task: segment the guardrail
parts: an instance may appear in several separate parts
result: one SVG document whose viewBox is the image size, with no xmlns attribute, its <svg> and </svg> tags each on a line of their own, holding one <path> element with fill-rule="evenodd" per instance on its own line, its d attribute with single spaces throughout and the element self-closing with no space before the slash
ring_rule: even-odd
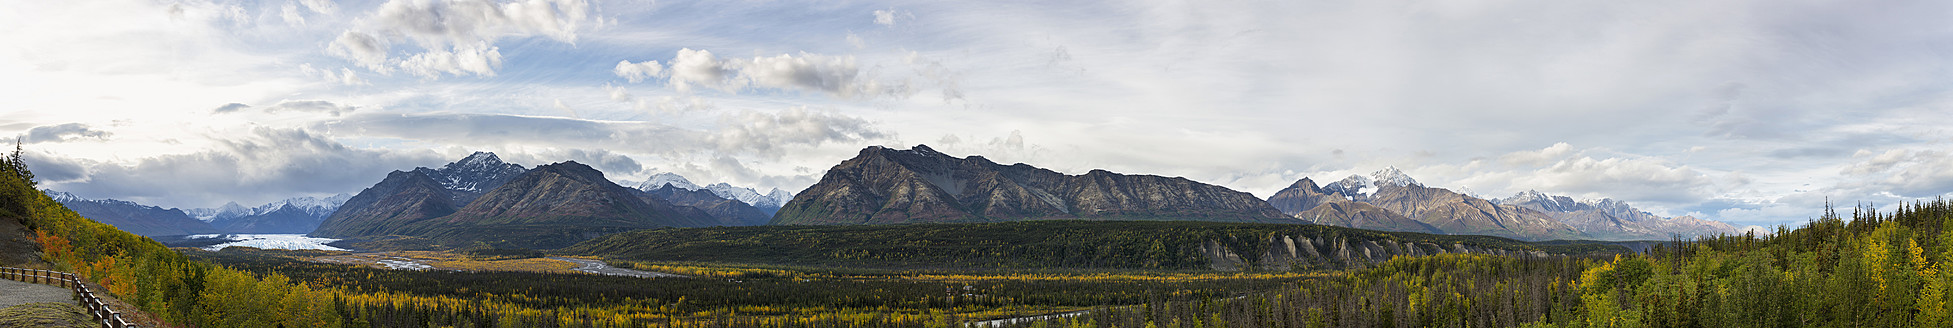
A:
<svg viewBox="0 0 1953 328">
<path fill-rule="evenodd" d="M 121 317 L 123 315 L 111 309 L 80 280 L 70 273 L 48 270 L 0 267 L 0 278 L 27 282 L 62 286 L 73 290 L 80 305 L 86 309 L 93 319 L 105 328 L 130 328 L 137 327 Z"/>
</svg>

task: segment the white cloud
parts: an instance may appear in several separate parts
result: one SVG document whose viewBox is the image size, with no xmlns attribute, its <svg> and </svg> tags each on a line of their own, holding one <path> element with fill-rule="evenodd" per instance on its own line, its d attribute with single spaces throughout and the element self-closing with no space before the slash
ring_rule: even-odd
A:
<svg viewBox="0 0 1953 328">
<path fill-rule="evenodd" d="M 343 58 L 350 59 L 360 66 L 377 72 L 384 73 L 390 72 L 391 68 L 388 62 L 388 44 L 385 40 L 366 33 L 354 31 L 345 31 L 331 43 L 328 49 L 328 53 Z"/>
<path fill-rule="evenodd" d="M 369 81 L 358 77 L 357 73 L 348 68 L 340 68 L 338 72 L 328 69 L 317 69 L 308 64 L 300 64 L 300 72 L 308 76 L 314 76 L 325 82 L 348 86 L 361 85 L 371 85 Z"/>
<path fill-rule="evenodd" d="M 1459 164 L 1447 164 L 1400 167 L 1432 186 L 1457 189 L 1466 187 L 1496 197 L 1532 190 L 1583 198 L 1611 198 L 1627 201 L 1645 207 L 1677 208 L 1709 202 L 1747 180 L 1739 175 L 1726 175 L 1729 179 L 1722 179 L 1687 165 L 1657 157 L 1626 154 L 1595 148 L 1578 149 L 1563 141 L 1537 150 L 1516 151 L 1497 156 L 1495 161 L 1475 160 Z"/>
<path fill-rule="evenodd" d="M 436 78 L 444 74 L 455 75 L 472 74 L 485 77 L 494 76 L 496 71 L 502 64 L 502 56 L 498 48 L 484 43 L 478 43 L 472 46 L 456 46 L 448 50 L 429 50 L 404 59 L 398 64 L 404 71 L 427 78 Z"/>
<path fill-rule="evenodd" d="M 297 129 L 258 128 L 245 135 L 217 141 L 220 147 L 200 152 L 143 158 L 127 163 L 67 159 L 51 155 L 36 161 L 43 167 L 65 167 L 63 175 L 83 175 L 42 184 L 45 188 L 76 193 L 85 197 L 114 198 L 167 207 L 212 207 L 228 201 L 243 203 L 261 203 L 298 195 L 327 195 L 358 190 L 378 181 L 389 171 L 441 163 L 440 156 L 425 150 L 372 150 L 351 148 L 309 131 Z"/>
<path fill-rule="evenodd" d="M 695 86 L 735 93 L 747 88 L 765 88 L 819 92 L 846 99 L 889 97 L 904 97 L 912 93 L 907 82 L 887 82 L 876 80 L 873 72 L 863 70 L 853 56 L 831 56 L 803 53 L 796 56 L 784 54 L 769 57 L 737 58 L 719 58 L 708 51 L 685 48 L 678 51 L 671 64 L 669 83 L 673 89 L 683 93 L 692 93 Z"/>
<path fill-rule="evenodd" d="M 270 106 L 265 107 L 264 111 L 268 113 L 295 112 L 302 112 L 325 113 L 334 116 L 338 116 L 355 111 L 357 108 L 353 106 L 338 104 L 330 101 L 318 100 L 284 100 Z"/>
<path fill-rule="evenodd" d="M 746 111 L 721 117 L 719 129 L 704 140 L 723 150 L 741 150 L 764 154 L 772 154 L 776 148 L 795 146 L 816 146 L 825 143 L 885 138 L 883 133 L 879 131 L 867 120 L 828 112 L 809 110 L 803 107 L 795 107 L 776 113 Z"/>
<path fill-rule="evenodd" d="M 1919 198 L 1940 197 L 1953 193 L 1953 153 L 1937 150 L 1892 149 L 1881 153 L 1861 150 L 1853 157 L 1861 159 L 1840 171 L 1848 179 L 1863 181 L 1840 184 L 1846 188 L 1858 188 L 1870 192 L 1888 192 L 1899 196 Z"/>
<path fill-rule="evenodd" d="M 287 3 L 281 7 L 280 16 L 284 21 L 293 26 L 301 26 L 305 25 L 305 20 L 299 11 L 298 5 L 294 3 Z"/>
<path fill-rule="evenodd" d="M 898 11 L 892 8 L 884 10 L 877 10 L 873 12 L 875 24 L 892 27 L 896 22 L 897 18 L 904 16 L 912 18 L 913 16 L 905 12 Z"/>
<path fill-rule="evenodd" d="M 688 93 L 692 91 L 693 85 L 719 89 L 730 92 L 738 89 L 730 80 L 731 71 L 729 62 L 722 61 L 707 50 L 694 50 L 685 48 L 679 50 L 671 61 L 670 78 L 669 83 L 676 91 Z"/>
<path fill-rule="evenodd" d="M 666 73 L 663 65 L 654 60 L 636 63 L 632 63 L 626 60 L 618 63 L 613 72 L 616 76 L 625 78 L 632 83 L 637 83 L 649 78 L 664 77 Z"/>
<path fill-rule="evenodd" d="M 315 13 L 328 15 L 335 14 L 337 10 L 336 4 L 331 0 L 299 0 L 305 7 Z"/>
<path fill-rule="evenodd" d="M 565 43 L 576 43 L 577 32 L 603 25 L 593 6 L 583 0 L 531 0 L 501 3 L 489 0 L 392 0 L 383 4 L 371 15 L 360 20 L 362 28 L 344 31 L 329 47 L 330 53 L 357 62 L 360 66 L 382 73 L 389 71 L 388 64 L 429 79 L 447 75 L 494 76 L 502 61 L 502 56 L 495 42 L 507 38 L 546 37 Z M 396 37 L 411 41 L 421 48 L 421 52 L 408 55 L 393 61 L 387 46 L 388 39 Z"/>
<path fill-rule="evenodd" d="M 553 117 L 440 113 L 410 115 L 370 113 L 349 116 L 316 124 L 312 129 L 374 137 L 396 138 L 475 148 L 527 147 L 594 148 L 629 153 L 669 156 L 687 156 L 700 153 L 712 153 L 729 156 L 777 157 L 788 150 L 810 148 L 836 143 L 856 143 L 888 136 L 868 120 L 841 114 L 795 107 L 776 112 L 752 111 L 721 115 L 713 129 L 682 128 L 658 123 L 635 121 L 602 121 Z"/>
</svg>

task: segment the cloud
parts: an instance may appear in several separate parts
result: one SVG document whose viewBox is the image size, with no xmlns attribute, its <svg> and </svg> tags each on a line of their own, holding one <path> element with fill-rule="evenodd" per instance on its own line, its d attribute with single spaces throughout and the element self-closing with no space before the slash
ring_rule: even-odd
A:
<svg viewBox="0 0 1953 328">
<path fill-rule="evenodd" d="M 255 128 L 245 135 L 216 141 L 218 147 L 199 152 L 142 158 L 125 163 L 77 160 L 48 156 L 34 161 L 46 167 L 58 167 L 66 181 L 49 181 L 44 187 L 94 198 L 114 198 L 169 207 L 207 207 L 234 200 L 240 203 L 261 203 L 298 195 L 332 194 L 355 191 L 377 182 L 392 170 L 441 164 L 444 159 L 428 150 L 375 150 L 351 148 L 315 133 L 301 129 Z"/>
<path fill-rule="evenodd" d="M 359 66 L 376 72 L 385 73 L 389 72 L 393 69 L 388 62 L 389 45 L 385 40 L 366 33 L 354 31 L 345 31 L 328 46 L 327 53 L 339 57 L 351 60 Z"/>
<path fill-rule="evenodd" d="M 744 150 L 768 154 L 778 146 L 816 146 L 824 143 L 883 138 L 884 134 L 874 128 L 868 120 L 826 112 L 810 110 L 803 107 L 796 107 L 777 113 L 750 111 L 721 117 L 719 129 L 706 140 L 723 150 Z"/>
<path fill-rule="evenodd" d="M 629 93 L 626 88 L 606 83 L 603 88 L 612 100 L 619 102 L 630 102 L 636 98 L 633 95 Z"/>
<path fill-rule="evenodd" d="M 485 41 L 469 46 L 457 45 L 448 50 L 429 50 L 401 60 L 398 64 L 400 68 L 409 73 L 427 78 L 436 78 L 444 74 L 457 76 L 467 74 L 485 77 L 495 76 L 495 72 L 502 64 L 502 57 L 498 47 L 489 46 Z"/>
<path fill-rule="evenodd" d="M 313 129 L 373 137 L 399 138 L 476 148 L 492 148 L 529 146 L 571 149 L 592 148 L 639 154 L 686 156 L 698 153 L 776 157 L 788 149 L 814 147 L 832 143 L 852 143 L 888 136 L 867 120 L 839 114 L 796 107 L 777 112 L 748 111 L 720 116 L 715 129 L 692 129 L 639 121 L 601 121 L 554 117 L 443 113 L 417 114 L 360 114 L 316 124 Z"/>
<path fill-rule="evenodd" d="M 328 15 L 336 13 L 337 7 L 335 3 L 331 0 L 299 0 L 299 3 L 303 4 L 308 9 L 315 13 Z"/>
<path fill-rule="evenodd" d="M 613 72 L 616 76 L 625 78 L 632 83 L 638 83 L 648 78 L 661 77 L 665 76 L 664 66 L 654 60 L 632 63 L 627 60 L 618 63 Z"/>
<path fill-rule="evenodd" d="M 87 176 L 86 162 L 57 156 L 44 151 L 24 151 L 22 158 L 34 174 L 37 181 L 43 183 L 63 182 L 81 179 Z"/>
<path fill-rule="evenodd" d="M 678 51 L 671 64 L 669 83 L 672 88 L 680 92 L 691 93 L 694 86 L 709 88 L 734 93 L 750 87 L 819 92 L 842 98 L 873 98 L 885 96 L 903 97 L 912 93 L 907 82 L 886 82 L 875 80 L 872 72 L 864 71 L 852 56 L 832 56 L 804 53 L 797 55 L 783 54 L 769 57 L 737 58 L 719 58 L 708 51 L 685 48 Z"/>
<path fill-rule="evenodd" d="M 326 113 L 333 116 L 337 116 L 355 111 L 356 107 L 338 104 L 329 101 L 319 100 L 285 100 L 264 109 L 266 113 L 299 112 Z"/>
<path fill-rule="evenodd" d="M 27 131 L 23 139 L 24 143 L 66 142 L 87 139 L 106 140 L 112 133 L 93 129 L 88 125 L 80 123 L 68 123 L 56 125 L 35 127 Z"/>
<path fill-rule="evenodd" d="M 251 106 L 245 104 L 239 103 L 230 103 L 225 105 L 217 107 L 212 112 L 216 114 L 221 114 L 237 112 L 242 110 L 251 108 Z"/>
<path fill-rule="evenodd" d="M 309 64 L 300 64 L 300 73 L 310 76 L 316 77 L 325 82 L 349 86 L 358 85 L 369 85 L 370 82 L 359 77 L 355 72 L 348 68 L 340 68 L 338 72 L 328 69 L 318 69 Z"/>
<path fill-rule="evenodd" d="M 579 31 L 603 25 L 593 5 L 584 0 L 531 0 L 500 3 L 489 0 L 391 0 L 383 4 L 370 15 L 360 20 L 360 27 L 343 32 L 328 48 L 331 54 L 353 60 L 362 67 L 385 73 L 395 66 L 416 75 L 431 79 L 446 75 L 494 76 L 502 62 L 502 56 L 495 42 L 509 38 L 545 37 L 564 43 L 575 43 Z M 387 45 L 393 37 L 410 41 L 423 51 L 392 60 Z"/>
<path fill-rule="evenodd" d="M 913 18 L 913 15 L 890 8 L 885 10 L 876 10 L 873 12 L 875 24 L 891 27 L 895 24 L 898 17 L 903 16 Z"/>
<path fill-rule="evenodd" d="M 1443 164 L 1408 168 L 1411 174 L 1435 186 L 1451 188 L 1468 188 L 1491 195 L 1508 195 L 1527 190 L 1533 190 L 1582 198 L 1611 198 L 1631 202 L 1639 206 L 1656 205 L 1672 208 L 1691 206 L 1713 201 L 1724 191 L 1745 181 L 1742 177 L 1720 180 L 1693 167 L 1657 157 L 1626 154 L 1595 148 L 1579 149 L 1567 143 L 1556 143 L 1540 149 L 1517 151 L 1497 156 L 1495 160 L 1475 160 L 1460 164 Z"/>
<path fill-rule="evenodd" d="M 1853 156 L 1861 160 L 1846 167 L 1840 172 L 1849 179 L 1856 179 L 1864 182 L 1846 183 L 1840 184 L 1847 188 L 1857 187 L 1870 192 L 1889 192 L 1899 196 L 1919 198 L 1938 197 L 1953 193 L 1953 154 L 1937 150 L 1892 149 L 1881 153 L 1876 153 L 1866 150 L 1860 150 Z"/>
</svg>

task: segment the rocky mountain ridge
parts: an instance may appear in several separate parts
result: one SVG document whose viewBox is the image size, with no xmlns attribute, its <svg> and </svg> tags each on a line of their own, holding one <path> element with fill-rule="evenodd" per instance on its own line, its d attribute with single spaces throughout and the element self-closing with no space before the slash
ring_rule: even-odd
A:
<svg viewBox="0 0 1953 328">
<path fill-rule="evenodd" d="M 773 219 L 772 224 L 801 225 L 842 224 L 885 224 L 943 222 L 987 222 L 1044 219 L 1102 219 L 1191 220 L 1238 222 L 1301 223 L 1246 193 L 1182 178 L 1145 175 L 1124 175 L 1096 169 L 1082 175 L 1068 175 L 1024 164 L 1002 165 L 977 155 L 961 158 L 943 154 L 921 144 L 905 151 L 873 145 L 861 150 L 857 156 L 834 166 L 815 184 L 791 199 Z"/>
<path fill-rule="evenodd" d="M 1668 240 L 1675 236 L 1686 238 L 1717 234 L 1735 234 L 1738 230 L 1734 227 L 1722 222 L 1698 219 L 1691 216 L 1661 217 L 1633 207 L 1627 203 L 1609 198 L 1586 200 L 1578 200 L 1565 196 L 1551 195 L 1532 190 L 1528 190 L 1507 198 L 1494 200 L 1499 203 L 1519 206 L 1538 210 L 1579 229 L 1598 239 L 1611 240 Z"/>
<path fill-rule="evenodd" d="M 717 183 L 706 186 L 699 186 L 688 179 L 674 173 L 663 172 L 655 174 L 643 182 L 619 181 L 623 185 L 632 186 L 636 189 L 649 192 L 668 187 L 685 190 L 696 191 L 706 191 L 720 198 L 738 201 L 760 210 L 770 217 L 775 213 L 787 202 L 791 200 L 793 193 L 774 188 L 768 193 L 762 194 L 751 188 L 733 186 L 725 182 Z"/>
<path fill-rule="evenodd" d="M 642 191 L 618 185 L 593 168 L 573 161 L 540 166 L 532 169 L 500 161 L 493 153 L 477 153 L 439 169 L 420 168 L 392 172 L 382 181 L 350 198 L 310 235 L 328 238 L 358 238 L 400 235 L 428 238 L 447 244 L 465 246 L 483 242 L 492 247 L 527 248 L 549 248 L 560 247 L 603 234 L 642 228 L 727 225 L 756 221 L 750 208 L 742 211 L 744 204 L 730 205 L 731 200 L 691 199 L 688 204 L 705 208 L 677 204 Z M 702 193 L 707 198 L 717 198 L 709 193 Z"/>
<path fill-rule="evenodd" d="M 1580 231 L 1536 210 L 1516 206 L 1499 204 L 1442 188 L 1427 187 L 1392 166 L 1366 176 L 1354 175 L 1319 188 L 1312 180 L 1305 178 L 1271 196 L 1268 201 L 1285 214 L 1316 223 L 1378 230 L 1487 235 L 1529 240 L 1573 239 L 1584 237 Z"/>
</svg>

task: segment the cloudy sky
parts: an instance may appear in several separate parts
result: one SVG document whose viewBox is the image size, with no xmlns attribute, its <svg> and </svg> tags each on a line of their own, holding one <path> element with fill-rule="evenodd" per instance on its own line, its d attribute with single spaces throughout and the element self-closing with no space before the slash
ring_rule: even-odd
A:
<svg viewBox="0 0 1953 328">
<path fill-rule="evenodd" d="M 393 170 L 444 164 L 474 151 L 492 151 L 526 166 L 573 160 L 597 166 L 618 181 L 673 171 L 697 181 L 797 191 L 864 146 L 927 144 L 940 151 L 1081 173 L 1092 169 L 1186 177 L 1266 196 L 1304 176 L 1329 181 L 1394 165 L 1428 184 L 1496 198 L 1531 189 L 1583 198 L 1613 197 L 1663 215 L 1692 215 L 1744 225 L 1796 224 L 1816 215 L 1826 199 L 1846 205 L 1939 197 L 1953 191 L 1953 151 L 1944 128 L 1953 124 L 1953 1 L 1713 1 L 975 1 L 905 2 L 478 0 L 101 1 L 6 1 L 0 11 L 0 132 L 20 137 L 45 188 L 184 209 L 356 192 Z"/>
</svg>

